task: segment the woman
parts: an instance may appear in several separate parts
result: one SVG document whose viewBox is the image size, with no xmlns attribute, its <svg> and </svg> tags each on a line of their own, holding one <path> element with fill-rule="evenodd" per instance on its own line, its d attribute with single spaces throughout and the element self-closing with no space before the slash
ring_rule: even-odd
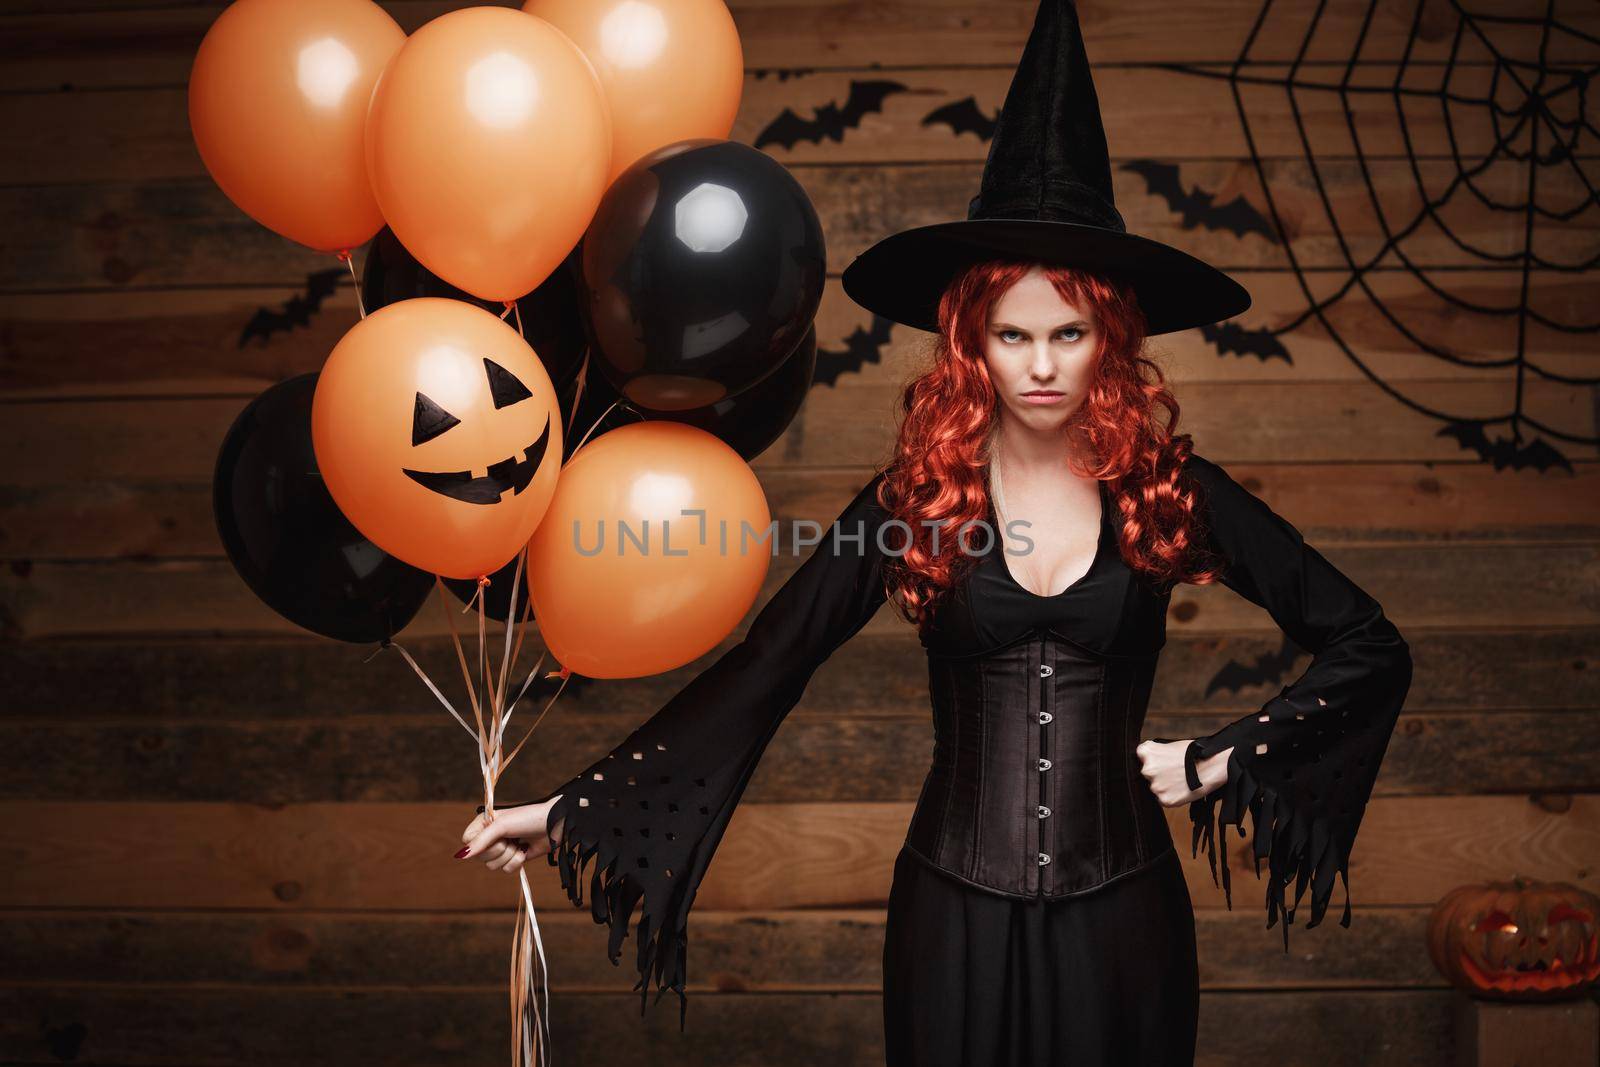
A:
<svg viewBox="0 0 1600 1067">
<path fill-rule="evenodd" d="M 1174 433 L 1179 408 L 1143 349 L 1146 337 L 1215 321 L 1247 308 L 1249 296 L 1223 273 L 1170 247 L 1126 233 L 1113 202 L 1098 109 L 1070 3 L 1045 0 L 1012 86 L 968 220 L 903 231 L 871 247 L 844 272 L 846 293 L 878 314 L 937 334 L 932 366 L 907 386 L 894 458 L 859 491 L 816 550 L 755 617 L 745 639 L 701 673 L 623 743 L 542 801 L 469 823 L 459 855 L 515 872 L 529 855 L 547 854 L 573 901 L 581 904 L 586 870 L 595 920 L 609 924 L 614 961 L 634 915 L 640 992 L 685 989 L 688 910 L 729 818 L 768 742 L 820 664 L 889 600 L 915 625 L 928 656 L 935 754 L 894 869 L 883 950 L 885 1047 L 890 1064 L 1191 1064 L 1199 994 L 1192 906 L 1162 808 L 1186 803 L 1215 870 L 1215 832 L 1254 816 L 1256 857 L 1268 859 L 1267 923 L 1288 922 L 1308 886 L 1316 926 L 1341 875 L 1411 675 L 1409 650 L 1378 604 L 1303 541 L 1295 529 Z M 1314 662 L 1260 709 L 1201 739 L 1139 741 L 1174 585 L 1217 580 L 1264 607 Z M 1003 554 L 982 535 L 985 527 L 1005 534 Z"/>
</svg>

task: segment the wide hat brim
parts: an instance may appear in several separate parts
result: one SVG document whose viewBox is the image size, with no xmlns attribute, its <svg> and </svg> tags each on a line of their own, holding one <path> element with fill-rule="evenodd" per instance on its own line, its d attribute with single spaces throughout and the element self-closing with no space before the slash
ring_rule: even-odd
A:
<svg viewBox="0 0 1600 1067">
<path fill-rule="evenodd" d="M 986 259 L 1016 259 L 1081 268 L 1124 280 L 1132 285 L 1152 336 L 1213 323 L 1242 313 L 1252 305 L 1248 291 L 1224 272 L 1172 246 L 1133 234 L 1092 225 L 1032 219 L 966 219 L 913 228 L 886 237 L 857 256 L 841 275 L 846 295 L 864 308 L 895 322 L 938 333 L 937 308 L 946 286 L 966 267 Z"/>
</svg>

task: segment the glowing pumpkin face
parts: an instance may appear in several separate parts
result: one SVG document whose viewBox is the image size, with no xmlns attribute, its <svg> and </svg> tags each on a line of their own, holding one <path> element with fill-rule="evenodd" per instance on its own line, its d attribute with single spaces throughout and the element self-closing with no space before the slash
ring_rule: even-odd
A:
<svg viewBox="0 0 1600 1067">
<path fill-rule="evenodd" d="M 481 308 L 457 301 L 427 298 L 389 304 L 357 324 L 333 350 L 320 376 L 313 405 L 313 439 L 319 466 L 335 501 L 357 529 L 390 554 L 430 572 L 453 578 L 472 578 L 493 572 L 513 558 L 538 526 L 553 493 L 563 452 L 560 411 L 553 385 L 538 358 L 512 327 Z"/>
<path fill-rule="evenodd" d="M 1568 883 L 1535 883 L 1519 878 L 1513 882 L 1459 887 L 1446 895 L 1434 909 L 1429 930 L 1429 950 L 1437 969 L 1457 987 L 1476 996 L 1493 999 L 1546 1000 L 1578 995 L 1600 976 L 1600 898 Z"/>
</svg>

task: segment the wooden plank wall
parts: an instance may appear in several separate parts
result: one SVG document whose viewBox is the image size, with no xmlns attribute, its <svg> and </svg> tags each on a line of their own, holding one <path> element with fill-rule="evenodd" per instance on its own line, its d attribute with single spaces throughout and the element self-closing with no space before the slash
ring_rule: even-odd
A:
<svg viewBox="0 0 1600 1067">
<path fill-rule="evenodd" d="M 305 638 L 254 600 L 223 560 L 207 507 L 211 466 L 224 428 L 248 398 L 275 380 L 316 368 L 356 313 L 345 287 L 304 328 L 241 346 L 238 335 L 255 308 L 280 305 L 328 262 L 264 231 L 233 208 L 205 175 L 187 131 L 184 85 L 196 44 L 221 5 L 210 0 L 22 0 L 1 6 L 0 401 L 0 626 L 5 698 L 0 718 L 0 1059 L 8 1063 L 489 1065 L 505 1055 L 504 976 L 514 903 L 511 880 L 449 859 L 479 789 L 461 738 L 399 659 Z M 1116 195 L 1130 227 L 1231 269 L 1256 296 L 1243 326 L 1283 330 L 1292 361 L 1218 352 L 1194 331 L 1155 342 L 1201 450 L 1260 493 L 1385 605 L 1415 648 L 1416 681 L 1353 860 L 1354 925 L 1292 930 L 1290 954 L 1265 922 L 1244 841 L 1231 842 L 1239 909 L 1227 912 L 1201 861 L 1185 863 L 1197 910 L 1204 986 L 1200 1063 L 1448 1064 L 1449 1000 L 1421 941 L 1429 904 L 1457 883 L 1514 874 L 1600 886 L 1600 470 L 1594 448 L 1565 444 L 1571 470 L 1493 469 L 1388 393 L 1311 317 L 1290 254 L 1320 299 L 1350 280 L 1344 256 L 1374 256 L 1383 244 L 1344 113 L 1326 92 L 1296 101 L 1342 229 L 1333 232 L 1281 84 L 1239 89 L 1288 240 L 1186 225 L 1135 173 L 1116 169 Z M 685 1035 L 666 1004 L 639 1021 L 627 974 L 603 962 L 603 934 L 559 897 L 550 871 L 533 869 L 554 968 L 556 1055 L 568 1063 L 880 1063 L 878 958 L 888 873 L 931 747 L 923 659 L 913 634 L 886 611 L 824 667 L 760 768 L 696 905 L 695 988 Z M 988 145 L 922 118 L 967 96 L 992 115 L 1032 22 L 1034 1 L 735 2 L 749 68 L 736 138 L 751 143 L 786 107 L 806 116 L 868 79 L 901 86 L 840 137 L 763 146 L 797 173 L 824 216 L 832 270 L 817 329 L 823 349 L 839 352 L 869 318 L 839 291 L 837 270 L 885 232 L 964 214 Z M 1259 4 L 1125 0 L 1082 11 L 1115 166 L 1143 158 L 1180 164 L 1184 185 L 1265 205 L 1225 71 L 1254 27 Z M 1515 318 L 1452 313 L 1411 272 L 1375 270 L 1328 315 L 1376 379 L 1439 410 L 1479 417 L 1506 411 L 1518 385 Z M 897 328 L 864 365 L 815 390 L 791 431 L 756 463 L 778 517 L 828 520 L 891 442 L 893 395 L 922 355 L 922 336 Z M 1176 594 L 1147 736 L 1189 736 L 1251 709 L 1280 684 L 1208 693 L 1218 668 L 1280 647 L 1271 619 L 1224 589 L 1187 587 Z M 693 667 L 650 680 L 572 685 L 513 775 L 513 796 L 554 784 L 616 741 L 690 678 Z M 1402 219 L 1416 214 L 1415 177 L 1389 96 L 1353 100 L 1368 177 Z M 1514 262 L 1488 264 L 1426 226 L 1405 249 L 1478 303 L 1515 303 L 1522 280 Z M 1480 112 L 1445 116 L 1426 102 L 1407 113 L 1416 172 L 1431 189 L 1455 173 L 1450 137 L 1480 149 L 1492 130 Z M 1596 391 L 1529 373 L 1520 382 L 1526 412 L 1579 436 L 1595 435 Z M 1411 27 L 1411 4 L 1381 5 L 1353 76 L 1367 85 L 1392 81 Z M 1491 253 L 1521 249 L 1524 219 L 1464 197 L 1449 205 L 1451 228 Z M 1281 5 L 1256 31 L 1257 74 L 1280 79 L 1296 56 L 1312 4 Z M 1592 319 L 1595 276 L 1532 270 L 1529 301 L 1559 320 Z M 1368 5 L 1331 0 L 1307 69 L 1337 78 Z M 1527 350 L 1556 374 L 1594 375 L 1594 336 L 1533 327 Z M 1593 213 L 1567 223 L 1535 219 L 1535 247 L 1556 260 L 1594 255 Z M 1423 31 L 1411 56 L 1418 85 L 1439 77 L 1450 34 Z M 449 662 L 431 610 L 404 638 L 441 675 Z M 1387 307 L 1466 364 L 1427 357 L 1381 311 Z M 454 4 L 400 0 L 385 4 L 409 30 Z M 1541 171 L 1553 202 L 1582 189 L 1569 170 Z M 1493 72 L 1482 62 L 1459 65 L 1455 88 L 1483 90 Z M 1497 166 L 1481 182 L 1513 196 L 1525 172 Z M 1499 14 L 1544 12 L 1525 0 L 1494 0 Z M 1569 59 L 1582 42 L 1559 36 L 1551 56 Z M 1563 14 L 1597 32 L 1594 9 Z"/>
</svg>

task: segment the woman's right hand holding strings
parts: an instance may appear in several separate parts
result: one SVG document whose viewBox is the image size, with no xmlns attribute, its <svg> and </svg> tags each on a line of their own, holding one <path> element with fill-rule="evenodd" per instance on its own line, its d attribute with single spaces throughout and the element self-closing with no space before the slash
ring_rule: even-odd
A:
<svg viewBox="0 0 1600 1067">
<path fill-rule="evenodd" d="M 461 838 L 467 845 L 454 855 L 458 860 L 473 857 L 483 860 L 488 869 L 515 873 L 530 856 L 548 854 L 559 841 L 559 835 L 553 836 L 546 831 L 550 809 L 561 798 L 558 794 L 544 802 L 496 809 L 493 821 L 487 823 L 481 810 L 466 827 Z"/>
</svg>

